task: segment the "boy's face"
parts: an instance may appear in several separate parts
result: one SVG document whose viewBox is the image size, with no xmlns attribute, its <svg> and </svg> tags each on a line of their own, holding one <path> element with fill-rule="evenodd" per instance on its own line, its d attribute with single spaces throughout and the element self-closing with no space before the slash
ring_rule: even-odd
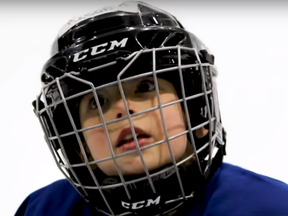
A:
<svg viewBox="0 0 288 216">
<path fill-rule="evenodd" d="M 131 115 L 159 105 L 158 101 L 153 77 L 146 77 L 123 82 L 122 85 Z M 141 147 L 166 139 L 161 119 L 160 109 L 153 110 L 133 117 L 132 121 L 137 134 L 139 134 L 138 138 L 138 142 Z M 117 84 L 97 91 L 105 122 L 109 122 L 116 119 L 127 116 L 124 103 L 122 99 Z M 115 156 L 122 153 L 137 149 L 133 140 L 129 139 L 130 130 L 129 118 L 124 119 L 124 120 L 109 124 L 107 126 L 113 151 Z M 111 157 L 111 153 L 108 140 L 106 136 L 104 126 L 87 130 L 83 132 L 86 144 L 89 148 L 94 160 L 105 159 L 103 158 Z M 168 138 L 186 131 L 186 126 L 184 116 L 180 103 L 179 103 L 162 108 Z M 98 109 L 92 93 L 83 97 L 79 105 L 79 112 L 81 127 L 85 128 L 100 124 L 102 123 Z M 149 170 L 153 170 L 171 162 L 171 157 L 169 152 L 168 143 L 164 143 L 141 151 L 145 162 Z M 144 173 L 144 167 L 138 152 L 119 157 L 116 160 L 122 173 L 125 175 Z M 171 83 L 163 79 L 158 78 L 158 83 L 160 94 L 160 99 L 162 104 L 174 101 L 178 99 L 176 91 Z M 179 160 L 185 151 L 187 143 L 187 135 L 185 134 L 169 141 L 176 161 Z M 97 164 L 106 175 L 118 175 L 112 158 Z"/>
</svg>

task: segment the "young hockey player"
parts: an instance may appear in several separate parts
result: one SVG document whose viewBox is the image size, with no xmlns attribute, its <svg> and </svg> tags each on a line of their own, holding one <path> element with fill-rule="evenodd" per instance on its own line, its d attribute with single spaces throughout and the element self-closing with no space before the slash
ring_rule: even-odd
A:
<svg viewBox="0 0 288 216">
<path fill-rule="evenodd" d="M 226 140 L 219 109 L 215 79 L 217 74 L 214 64 L 214 57 L 199 39 L 187 31 L 173 15 L 142 2 L 126 2 L 117 7 L 106 8 L 68 22 L 61 30 L 53 48 L 53 56 L 44 66 L 41 78 L 43 85 L 40 96 L 33 103 L 35 113 L 39 119 L 45 135 L 46 141 L 59 168 L 67 179 L 57 181 L 29 195 L 16 212 L 16 216 L 52 216 L 133 215 L 154 216 L 158 215 L 189 216 L 246 216 L 272 216 L 288 215 L 288 185 L 279 181 L 222 162 L 225 151 Z"/>
</svg>

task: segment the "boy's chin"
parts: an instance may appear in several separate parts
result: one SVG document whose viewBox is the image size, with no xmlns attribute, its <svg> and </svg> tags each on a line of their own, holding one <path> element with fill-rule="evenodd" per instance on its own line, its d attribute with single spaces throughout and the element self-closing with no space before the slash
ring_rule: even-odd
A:
<svg viewBox="0 0 288 216">
<path fill-rule="evenodd" d="M 160 168 L 161 167 L 170 162 L 168 161 L 161 161 L 160 157 L 157 158 L 156 156 L 146 158 L 144 155 L 143 158 L 145 162 L 145 164 L 144 166 L 141 159 L 139 155 L 139 157 L 135 158 L 134 162 L 130 163 L 124 164 L 120 168 L 124 176 L 125 175 L 139 175 L 146 174 L 146 170 L 148 170 L 150 172 Z"/>
<path fill-rule="evenodd" d="M 145 170 L 145 166 L 143 164 L 140 156 L 138 155 L 134 157 L 122 158 L 122 160 L 118 160 L 118 166 L 122 174 L 127 176 L 130 175 L 139 175 L 146 174 Z M 145 162 L 146 168 L 147 166 L 148 171 L 152 171 L 159 168 L 164 165 L 165 165 L 165 163 L 161 161 L 159 156 L 155 157 L 157 156 L 152 157 L 152 156 L 145 157 L 143 154 L 143 158 Z M 118 173 L 114 165 L 115 164 L 109 164 L 109 166 L 99 166 L 99 167 L 106 175 L 111 176 L 118 176 Z"/>
<path fill-rule="evenodd" d="M 139 175 L 146 174 L 146 169 L 150 172 L 158 169 L 172 162 L 168 149 L 156 147 L 142 151 L 142 159 L 138 153 L 128 155 L 115 159 L 122 174 L 123 175 Z M 103 164 L 104 166 L 100 167 L 103 172 L 107 175 L 112 176 L 119 175 L 115 166 L 111 160 L 109 163 Z M 179 151 L 180 148 L 174 152 L 174 156 L 177 162 L 184 153 L 184 147 L 183 150 Z M 142 163 L 144 159 L 145 165 Z"/>
</svg>

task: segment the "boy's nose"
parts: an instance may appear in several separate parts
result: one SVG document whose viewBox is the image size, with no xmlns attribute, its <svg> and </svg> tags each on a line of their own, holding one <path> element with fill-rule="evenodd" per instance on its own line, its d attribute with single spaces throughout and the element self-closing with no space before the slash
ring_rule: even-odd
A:
<svg viewBox="0 0 288 216">
<path fill-rule="evenodd" d="M 116 106 L 116 118 L 120 118 L 127 115 L 126 108 L 124 101 L 122 99 L 120 100 L 115 104 Z M 127 101 L 128 110 L 130 115 L 135 113 L 135 109 L 132 108 L 131 103 L 129 100 L 125 100 Z"/>
<path fill-rule="evenodd" d="M 117 114 L 117 118 L 121 118 L 121 117 L 125 116 L 126 110 L 123 111 L 125 112 L 120 112 Z M 132 109 L 131 111 L 129 108 L 129 114 L 133 114 L 134 113 Z"/>
</svg>

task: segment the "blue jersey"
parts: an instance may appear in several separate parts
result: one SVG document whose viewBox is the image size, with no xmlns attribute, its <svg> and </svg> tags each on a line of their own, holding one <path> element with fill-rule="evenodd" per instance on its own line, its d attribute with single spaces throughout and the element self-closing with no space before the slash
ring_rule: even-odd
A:
<svg viewBox="0 0 288 216">
<path fill-rule="evenodd" d="M 242 168 L 225 163 L 223 163 L 218 169 L 211 180 L 207 185 L 204 197 L 186 216 L 249 216 L 288 216 L 288 185 L 277 180 L 246 170 Z M 27 197 L 16 212 L 16 216 L 89 216 L 93 216 L 90 212 L 88 205 L 80 195 L 76 191 L 67 180 L 60 180 L 49 185 L 34 192 Z"/>
</svg>

